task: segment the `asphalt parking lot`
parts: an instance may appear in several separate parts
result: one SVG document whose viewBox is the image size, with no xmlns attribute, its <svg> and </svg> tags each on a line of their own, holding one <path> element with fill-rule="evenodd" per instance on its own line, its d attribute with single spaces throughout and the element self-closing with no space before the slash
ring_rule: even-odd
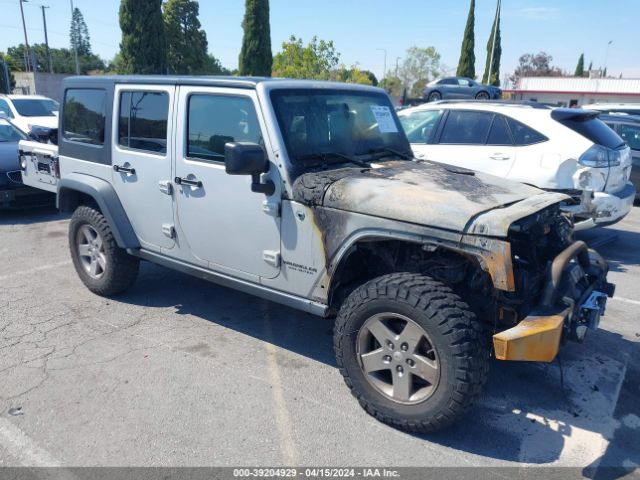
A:
<svg viewBox="0 0 640 480">
<path fill-rule="evenodd" d="M 83 287 L 72 266 L 67 249 L 67 219 L 54 211 L 0 212 L 0 465 L 134 466 L 341 465 L 390 466 L 462 466 L 531 465 L 588 467 L 583 472 L 593 478 L 595 466 L 622 466 L 631 471 L 640 463 L 640 322 L 640 208 L 636 207 L 623 223 L 584 235 L 588 242 L 596 244 L 611 264 L 610 280 L 617 284 L 617 297 L 610 301 L 599 331 L 590 333 L 585 345 L 569 344 L 561 353 L 561 364 L 494 363 L 484 396 L 465 421 L 448 431 L 430 435 L 411 435 L 391 429 L 365 414 L 346 388 L 334 362 L 330 322 L 147 263 L 133 289 L 113 300 L 95 296 Z"/>
</svg>

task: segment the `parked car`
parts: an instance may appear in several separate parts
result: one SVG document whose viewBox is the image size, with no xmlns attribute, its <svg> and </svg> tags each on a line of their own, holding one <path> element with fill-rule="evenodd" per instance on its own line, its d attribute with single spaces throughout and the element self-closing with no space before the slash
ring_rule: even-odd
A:
<svg viewBox="0 0 640 480">
<path fill-rule="evenodd" d="M 72 213 L 69 225 L 69 248 L 76 272 L 89 291 L 108 297 L 130 288 L 136 278 L 141 258 L 324 317 L 335 317 L 334 342 L 337 365 L 348 387 L 368 413 L 393 426 L 412 431 L 433 431 L 450 425 L 465 413 L 480 393 L 488 372 L 492 334 L 495 356 L 503 360 L 553 361 L 564 339 L 582 340 L 588 328 L 595 328 L 614 287 L 606 279 L 608 267 L 602 257 L 572 237 L 571 219 L 560 209 L 571 198 L 488 175 L 442 165 L 413 161 L 409 144 L 386 92 L 375 87 L 327 82 L 230 77 L 114 76 L 65 78 L 59 146 L 22 142 L 25 182 L 56 191 L 60 209 Z"/>
<path fill-rule="evenodd" d="M 640 115 L 640 103 L 594 103 L 581 106 L 583 109 L 594 110 L 604 113 L 626 114 L 633 115 Z"/>
<path fill-rule="evenodd" d="M 630 178 L 636 189 L 636 201 L 640 200 L 640 115 L 600 114 L 599 118 L 615 131 L 627 144 L 631 148 L 632 162 L 632 166 Z"/>
<path fill-rule="evenodd" d="M 631 152 L 620 137 L 597 118 L 598 112 L 578 109 L 553 109 L 535 103 L 483 102 L 436 102 L 401 111 L 399 115 L 417 158 L 464 167 L 532 185 L 546 190 L 563 192 L 573 197 L 579 204 L 574 211 L 577 229 L 581 229 L 612 224 L 624 218 L 632 207 L 636 191 L 629 179 L 631 168 Z"/>
<path fill-rule="evenodd" d="M 423 100 L 430 102 L 445 99 L 476 99 L 481 100 L 500 99 L 502 95 L 501 88 L 490 85 L 484 85 L 466 77 L 446 77 L 428 83 L 423 92 Z"/>
<path fill-rule="evenodd" d="M 0 114 L 4 113 L 12 122 L 16 126 L 26 133 L 30 133 L 34 127 L 43 127 L 49 129 L 58 128 L 58 116 L 59 104 L 54 100 L 43 96 L 33 95 L 0 95 Z"/>
<path fill-rule="evenodd" d="M 8 119 L 0 117 L 0 208 L 14 208 L 38 205 L 46 203 L 51 201 L 51 196 L 43 194 L 41 190 L 25 186 L 23 183 L 22 178 L 19 155 L 19 141 L 29 139 L 27 135 L 11 123 Z"/>
</svg>

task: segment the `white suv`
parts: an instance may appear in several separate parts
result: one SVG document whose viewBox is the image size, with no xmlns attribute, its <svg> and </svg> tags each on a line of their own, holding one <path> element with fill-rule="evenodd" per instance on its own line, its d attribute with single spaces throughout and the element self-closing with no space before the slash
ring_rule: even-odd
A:
<svg viewBox="0 0 640 480">
<path fill-rule="evenodd" d="M 26 133 L 31 133 L 34 127 L 44 127 L 50 129 L 58 128 L 58 116 L 59 104 L 54 100 L 43 96 L 33 95 L 0 95 L 0 114 L 4 113 L 12 122 L 16 126 Z"/>
<path fill-rule="evenodd" d="M 451 164 L 529 184 L 543 189 L 567 193 L 580 202 L 574 209 L 577 230 L 612 224 L 624 218 L 632 207 L 636 190 L 629 180 L 631 169 L 631 157 L 629 148 L 620 137 L 597 118 L 598 112 L 575 109 L 552 109 L 539 104 L 514 104 L 495 102 L 445 102 L 420 105 L 398 113 L 415 155 L 419 159 Z"/>
</svg>

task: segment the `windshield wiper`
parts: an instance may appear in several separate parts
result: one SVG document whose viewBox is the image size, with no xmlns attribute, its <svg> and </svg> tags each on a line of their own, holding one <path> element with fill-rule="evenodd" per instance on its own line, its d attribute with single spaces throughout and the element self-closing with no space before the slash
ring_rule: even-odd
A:
<svg viewBox="0 0 640 480">
<path fill-rule="evenodd" d="M 317 152 L 319 153 L 314 153 L 299 155 L 296 158 L 297 161 L 303 161 L 317 159 L 321 160 L 323 166 L 327 166 L 327 159 L 333 157 L 342 159 L 362 167 L 370 168 L 370 165 L 366 161 L 360 160 L 338 152 Z"/>
<path fill-rule="evenodd" d="M 366 153 L 370 154 L 385 153 L 390 153 L 399 157 L 405 160 L 411 160 L 414 158 L 413 155 L 403 152 L 387 147 L 379 147 L 377 148 L 371 149 Z"/>
</svg>

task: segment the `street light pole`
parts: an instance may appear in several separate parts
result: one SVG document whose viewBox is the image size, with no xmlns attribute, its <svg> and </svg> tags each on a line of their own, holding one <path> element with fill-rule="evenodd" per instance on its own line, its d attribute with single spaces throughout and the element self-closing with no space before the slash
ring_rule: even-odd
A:
<svg viewBox="0 0 640 480">
<path fill-rule="evenodd" d="M 604 74 L 607 70 L 607 65 L 609 49 L 610 46 L 613 42 L 613 40 L 609 40 L 611 41 L 608 41 L 606 48 L 604 64 L 604 69 L 602 74 L 604 78 Z"/>
<path fill-rule="evenodd" d="M 396 57 L 395 64 L 395 78 L 398 78 L 398 64 L 399 60 L 403 57 Z"/>
<path fill-rule="evenodd" d="M 50 73 L 53 73 L 52 57 L 51 56 L 48 41 L 48 37 L 46 20 L 45 9 L 49 8 L 49 6 L 41 5 L 43 21 L 45 39 L 46 53 L 49 65 L 49 69 Z"/>
<path fill-rule="evenodd" d="M 386 77 L 386 73 L 387 67 L 386 69 L 387 61 L 387 50 L 382 48 L 377 48 L 376 50 L 385 52 L 384 53 L 384 63 L 383 78 Z"/>
<path fill-rule="evenodd" d="M 26 27 L 24 14 L 23 7 L 23 2 L 27 2 L 29 0 L 19 0 L 20 5 L 23 28 L 25 40 L 25 50 L 24 54 L 25 62 L 25 71 L 28 72 L 30 71 L 30 54 L 28 41 Z"/>
<path fill-rule="evenodd" d="M 73 46 L 74 50 L 75 62 L 76 71 L 76 75 L 80 75 L 80 67 L 78 55 L 77 46 L 75 43 Z M 70 0 L 71 12 L 72 15 L 71 20 L 73 26 L 73 17 L 74 11 L 73 0 Z"/>
</svg>

